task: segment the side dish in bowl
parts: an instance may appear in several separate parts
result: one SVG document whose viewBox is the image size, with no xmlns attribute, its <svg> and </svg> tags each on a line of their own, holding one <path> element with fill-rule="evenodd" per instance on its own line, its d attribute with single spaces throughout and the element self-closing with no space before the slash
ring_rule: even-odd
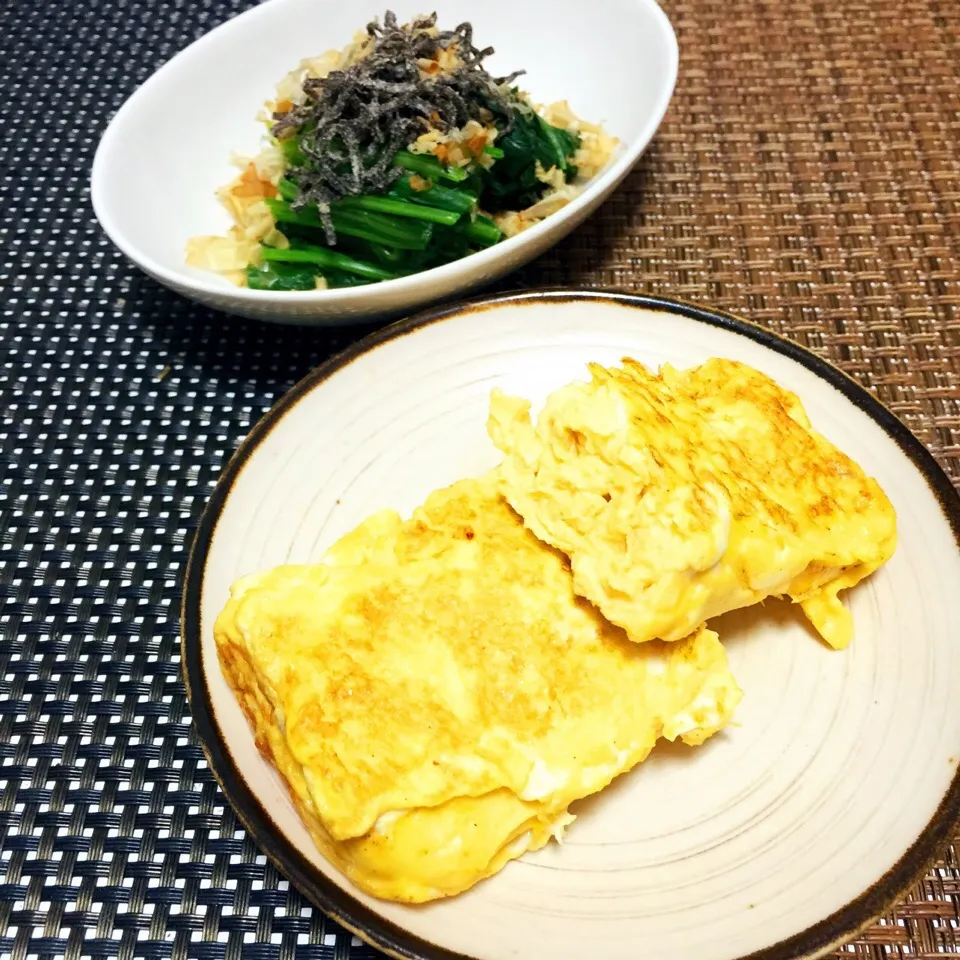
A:
<svg viewBox="0 0 960 960">
<path fill-rule="evenodd" d="M 282 79 L 258 118 L 266 127 L 265 145 L 254 158 L 235 157 L 241 172 L 217 194 L 234 221 L 227 235 L 192 237 L 187 246 L 187 263 L 217 273 L 240 286 L 273 291 L 311 290 L 355 286 L 395 279 L 469 256 L 523 231 L 566 206 L 609 161 L 618 143 L 603 127 L 578 119 L 565 100 L 539 107 L 515 83 L 524 70 L 497 79 L 483 65 L 494 49 L 475 46 L 472 23 L 464 22 L 452 30 L 439 30 L 436 13 L 401 25 L 389 10 L 382 24 L 373 20 L 347 47 L 307 59 Z"/>
<path fill-rule="evenodd" d="M 677 76 L 678 49 L 670 23 L 654 0 L 594 0 L 588 12 L 575 0 L 529 0 L 521 10 L 513 0 L 435 0 L 436 25 L 427 25 L 415 5 L 397 4 L 395 20 L 385 21 L 383 4 L 361 6 L 328 0 L 267 0 L 212 29 L 157 70 L 121 107 L 102 137 L 92 169 L 91 200 L 105 234 L 144 272 L 181 294 L 230 313 L 282 323 L 343 324 L 411 312 L 448 297 L 460 298 L 540 256 L 587 219 L 624 179 L 650 142 L 667 110 Z M 406 60 L 372 60 L 383 43 L 403 48 Z M 356 30 L 380 15 L 379 25 L 352 42 Z M 356 120 L 377 109 L 376 124 Z"/>
</svg>

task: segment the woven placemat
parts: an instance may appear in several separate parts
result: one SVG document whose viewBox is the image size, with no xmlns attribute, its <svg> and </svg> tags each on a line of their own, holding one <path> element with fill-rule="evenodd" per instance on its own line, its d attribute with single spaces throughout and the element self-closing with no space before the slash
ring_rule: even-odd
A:
<svg viewBox="0 0 960 960">
<path fill-rule="evenodd" d="M 234 0 L 115 0 L 103 4 L 8 0 L 1 6 L 0 283 L 1 288 L 0 565 L 0 957 L 367 958 L 378 955 L 311 908 L 264 859 L 226 807 L 193 736 L 178 667 L 177 608 L 185 555 L 202 506 L 224 461 L 270 403 L 309 369 L 362 332 L 274 328 L 220 316 L 176 298 L 133 269 L 101 235 L 89 209 L 88 172 L 99 134 L 121 101 L 171 54 L 247 4 Z M 925 441 L 952 477 L 960 483 L 960 6 L 956 0 L 674 0 L 665 3 L 683 50 L 679 86 L 667 119 L 643 162 L 616 196 L 578 233 L 502 286 L 570 285 L 623 288 L 700 300 L 745 314 L 827 357 L 879 396 Z M 960 838 L 900 906 L 841 954 L 875 958 L 960 953 Z"/>
</svg>

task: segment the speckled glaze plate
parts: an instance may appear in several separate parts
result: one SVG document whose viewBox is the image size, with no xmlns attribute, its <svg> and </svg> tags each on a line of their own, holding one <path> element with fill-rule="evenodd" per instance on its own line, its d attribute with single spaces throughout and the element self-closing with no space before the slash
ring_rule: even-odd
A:
<svg viewBox="0 0 960 960">
<path fill-rule="evenodd" d="M 654 960 L 812 957 L 831 950 L 892 904 L 924 870 L 960 811 L 960 603 L 960 503 L 953 487 L 921 444 L 884 408 L 843 374 L 796 346 L 742 320 L 715 311 L 658 299 L 570 292 L 547 292 L 484 299 L 419 315 L 371 336 L 302 380 L 258 425 L 225 471 L 202 520 L 190 562 L 183 607 L 183 662 L 197 729 L 225 793 L 263 849 L 305 894 L 359 935 L 395 956 L 423 958 L 577 958 Z M 493 386 L 537 399 L 583 373 L 587 361 L 616 362 L 627 354 L 649 365 L 691 365 L 719 355 L 750 363 L 800 395 L 815 426 L 880 480 L 899 513 L 900 544 L 890 564 L 846 596 L 857 622 L 851 648 L 835 653 L 818 642 L 791 605 L 773 602 L 714 621 L 745 694 L 733 725 L 699 749 L 659 746 L 650 759 L 600 795 L 581 803 L 565 844 L 528 855 L 460 897 L 416 908 L 375 901 L 353 888 L 316 850 L 277 777 L 261 756 L 219 669 L 211 629 L 232 580 L 278 563 L 316 560 L 333 541 L 378 507 L 410 511 L 434 488 L 483 471 L 499 459 L 485 432 L 487 398 Z"/>
</svg>

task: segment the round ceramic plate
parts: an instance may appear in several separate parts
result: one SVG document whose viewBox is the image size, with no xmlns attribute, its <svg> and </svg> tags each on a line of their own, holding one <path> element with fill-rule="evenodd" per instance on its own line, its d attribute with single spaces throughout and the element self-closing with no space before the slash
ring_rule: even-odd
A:
<svg viewBox="0 0 960 960">
<path fill-rule="evenodd" d="M 523 957 L 670 960 L 813 956 L 829 950 L 887 908 L 925 869 L 960 811 L 960 604 L 960 502 L 954 488 L 922 446 L 892 415 L 845 376 L 800 348 L 742 320 L 687 305 L 649 298 L 556 292 L 487 299 L 424 314 L 375 334 L 315 371 L 273 408 L 226 469 L 202 521 L 188 570 L 183 613 L 183 660 L 196 726 L 223 790 L 259 844 L 307 896 L 365 939 L 399 957 L 496 959 Z M 851 648 L 837 653 L 820 644 L 791 605 L 773 602 L 714 621 L 745 695 L 732 726 L 698 749 L 664 746 L 605 792 L 581 804 L 565 843 L 526 856 L 460 897 L 415 908 L 374 900 L 358 891 L 317 852 L 277 776 L 261 756 L 218 666 L 211 626 L 237 577 L 275 564 L 318 560 L 333 541 L 379 507 L 409 512 L 432 490 L 491 467 L 499 459 L 485 432 L 488 396 L 494 386 L 536 400 L 584 374 L 587 361 L 615 364 L 627 354 L 649 365 L 694 365 L 716 355 L 744 361 L 800 395 L 815 427 L 877 477 L 898 511 L 900 542 L 895 556 L 881 571 L 847 595 L 857 627 Z"/>
</svg>

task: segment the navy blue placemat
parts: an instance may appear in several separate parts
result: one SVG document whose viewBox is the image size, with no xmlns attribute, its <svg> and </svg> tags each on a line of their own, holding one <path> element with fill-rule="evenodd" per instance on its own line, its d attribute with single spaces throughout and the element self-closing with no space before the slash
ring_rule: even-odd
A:
<svg viewBox="0 0 960 960">
<path fill-rule="evenodd" d="M 231 320 L 191 305 L 138 273 L 103 237 L 89 207 L 88 173 L 100 132 L 128 94 L 179 49 L 248 3 L 153 3 L 6 3 L 0 16 L 3 72 L 0 262 L 3 425 L 0 429 L 0 589 L 3 593 L 0 693 L 0 957 L 142 957 L 359 958 L 377 955 L 305 903 L 249 840 L 210 775 L 192 730 L 179 670 L 178 592 L 192 531 L 220 467 L 249 428 L 283 389 L 358 333 L 305 332 Z"/>
<path fill-rule="evenodd" d="M 0 401 L 0 957 L 259 958 L 361 960 L 379 955 L 305 903 L 248 839 L 212 779 L 194 736 L 178 668 L 178 604 L 185 557 L 201 510 L 222 465 L 263 411 L 309 369 L 362 333 L 274 327 L 231 318 L 192 305 L 140 274 L 102 237 L 89 206 L 88 173 L 99 135 L 127 95 L 176 51 L 248 4 L 237 0 L 6 1 L 0 8 L 0 166 Z M 885 0 L 845 5 L 839 21 L 814 0 L 776 6 L 747 0 L 676 0 L 665 4 L 681 36 L 681 81 L 667 122 L 638 170 L 590 223 L 506 285 L 602 285 L 699 299 L 744 313 L 816 349 L 877 393 L 925 440 L 954 479 L 960 478 L 960 370 L 957 109 L 959 15 L 954 0 Z M 954 847 L 901 908 L 850 948 L 857 956 L 922 955 L 958 951 L 960 871 Z M 876 46 L 898 23 L 910 25 L 893 53 Z M 377 9 L 357 3 L 359 25 Z M 843 96 L 858 99 L 857 111 L 841 110 Z"/>
</svg>

